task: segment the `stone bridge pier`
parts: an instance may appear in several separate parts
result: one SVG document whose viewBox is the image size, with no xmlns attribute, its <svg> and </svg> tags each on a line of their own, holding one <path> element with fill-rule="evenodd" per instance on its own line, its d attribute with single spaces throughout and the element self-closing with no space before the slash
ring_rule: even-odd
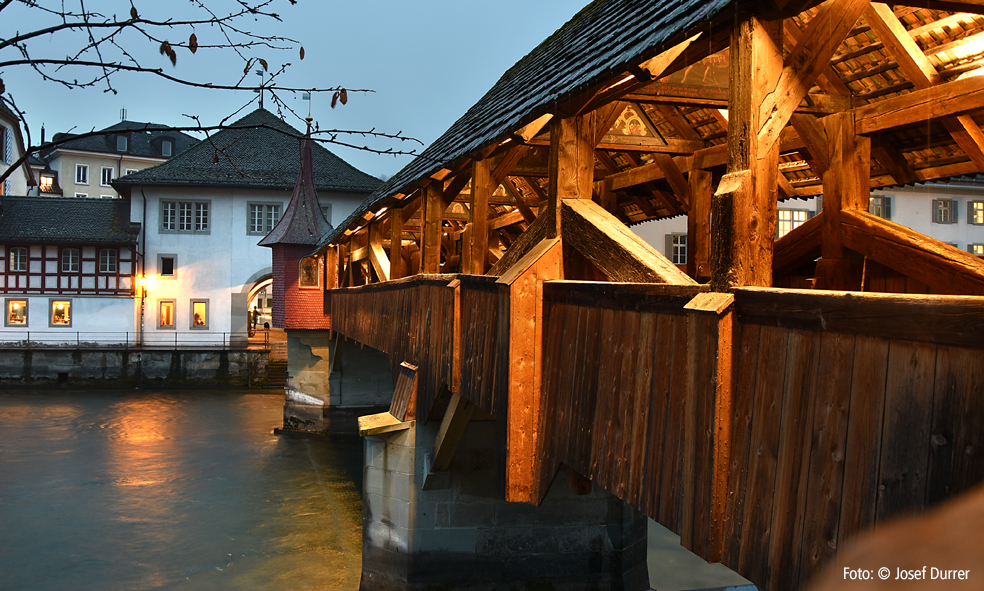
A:
<svg viewBox="0 0 984 591">
<path fill-rule="evenodd" d="M 398 429 L 365 437 L 362 591 L 443 589 L 522 590 L 613 590 L 642 591 L 650 588 L 646 567 L 647 517 L 597 486 L 589 486 L 578 495 L 568 485 L 565 470 L 561 469 L 541 506 L 504 501 L 496 483 L 496 422 L 476 419 L 468 423 L 446 470 L 434 472 L 432 464 L 435 444 L 442 432 L 439 422 L 403 421 Z"/>
</svg>

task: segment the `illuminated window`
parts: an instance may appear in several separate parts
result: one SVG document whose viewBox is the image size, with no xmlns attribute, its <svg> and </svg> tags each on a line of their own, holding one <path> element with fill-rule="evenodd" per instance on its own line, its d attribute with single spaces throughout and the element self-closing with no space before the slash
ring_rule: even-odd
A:
<svg viewBox="0 0 984 591">
<path fill-rule="evenodd" d="M 99 255 L 99 269 L 100 273 L 116 273 L 117 269 L 117 249 L 101 249 Z"/>
<path fill-rule="evenodd" d="M 9 272 L 26 272 L 28 265 L 28 253 L 27 248 L 21 247 L 14 247 L 9 249 Z"/>
<path fill-rule="evenodd" d="M 319 267 L 317 257 L 305 257 L 299 263 L 299 287 L 304 288 L 316 288 L 320 287 L 319 276 Z"/>
<path fill-rule="evenodd" d="M 71 310 L 72 300 L 50 300 L 50 312 L 49 325 L 53 327 L 70 327 L 72 318 Z"/>
<path fill-rule="evenodd" d="M 984 244 L 968 244 L 968 251 L 973 254 L 980 255 L 984 256 Z"/>
<path fill-rule="evenodd" d="M 194 330 L 208 330 L 208 300 L 191 300 L 192 319 L 190 328 Z"/>
<path fill-rule="evenodd" d="M 66 248 L 62 250 L 61 267 L 61 272 L 66 273 L 75 273 L 79 271 L 79 250 L 74 248 Z"/>
<path fill-rule="evenodd" d="M 9 299 L 6 302 L 6 326 L 27 326 L 28 314 L 28 304 L 27 300 Z"/>
<path fill-rule="evenodd" d="M 161 232 L 200 233 L 209 233 L 209 216 L 210 202 L 206 201 L 196 202 L 161 201 L 161 219 L 160 228 Z"/>
<path fill-rule="evenodd" d="M 984 225 L 984 201 L 970 201 L 968 204 L 968 223 L 978 225 Z"/>
<path fill-rule="evenodd" d="M 88 185 L 88 165 L 82 164 L 76 164 L 76 175 L 75 180 L 76 184 Z"/>
<path fill-rule="evenodd" d="M 40 176 L 41 181 L 40 184 L 40 191 L 46 193 L 54 192 L 55 178 L 54 174 L 48 173 L 42 173 Z"/>
<path fill-rule="evenodd" d="M 158 329 L 175 329 L 175 300 L 159 300 L 158 311 Z"/>
<path fill-rule="evenodd" d="M 805 210 L 801 210 L 779 209 L 777 213 L 777 238 L 780 238 L 795 228 L 803 224 L 809 217 L 809 212 Z"/>
<path fill-rule="evenodd" d="M 687 234 L 668 234 L 666 237 L 666 256 L 675 264 L 682 265 L 687 263 Z"/>
<path fill-rule="evenodd" d="M 957 219 L 957 213 L 956 200 L 952 199 L 933 199 L 933 223 L 949 224 L 956 223 Z"/>
<path fill-rule="evenodd" d="M 868 212 L 885 219 L 891 219 L 891 196 L 877 195 L 869 198 L 869 203 Z"/>
<path fill-rule="evenodd" d="M 249 216 L 247 226 L 249 235 L 265 235 L 270 232 L 280 219 L 281 213 L 281 204 L 262 204 L 250 203 L 248 206 L 248 214 Z"/>
</svg>

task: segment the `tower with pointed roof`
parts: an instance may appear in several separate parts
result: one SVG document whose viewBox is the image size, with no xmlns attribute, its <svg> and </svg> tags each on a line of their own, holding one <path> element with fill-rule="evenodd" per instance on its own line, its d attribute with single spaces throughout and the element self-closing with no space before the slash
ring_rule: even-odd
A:
<svg viewBox="0 0 984 591">
<path fill-rule="evenodd" d="M 274 327 L 289 329 L 314 329 L 329 328 L 327 316 L 322 313 L 323 302 L 322 287 L 324 279 L 324 261 L 310 254 L 322 236 L 331 230 L 331 225 L 325 218 L 319 205 L 314 179 L 309 117 L 302 151 L 300 169 L 291 198 L 279 222 L 257 245 L 272 248 L 273 270 L 273 295 L 272 322 Z"/>
</svg>

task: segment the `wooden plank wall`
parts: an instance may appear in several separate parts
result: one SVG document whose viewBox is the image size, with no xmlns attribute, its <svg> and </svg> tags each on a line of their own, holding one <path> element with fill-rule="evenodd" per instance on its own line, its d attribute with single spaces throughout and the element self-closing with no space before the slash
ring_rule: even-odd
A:
<svg viewBox="0 0 984 591">
<path fill-rule="evenodd" d="M 490 276 L 460 275 L 460 323 L 461 327 L 460 348 L 460 365 L 461 377 L 459 393 L 491 416 L 496 416 L 495 408 L 496 390 L 496 365 L 499 330 L 498 329 L 499 291 L 496 282 L 498 277 Z"/>
<path fill-rule="evenodd" d="M 685 402 L 687 382 L 687 318 L 683 306 L 705 287 L 553 281 L 544 283 L 544 367 L 541 400 L 540 490 L 547 489 L 561 462 L 635 506 L 676 532 L 680 531 Z"/>
<path fill-rule="evenodd" d="M 418 367 L 418 384 L 416 417 L 427 417 L 443 388 L 450 386 L 453 368 L 454 324 L 454 292 L 447 284 L 456 277 L 452 275 L 418 275 L 409 278 L 357 287 L 331 290 L 330 298 L 333 329 L 340 334 L 389 354 L 394 381 L 399 374 L 400 364 L 405 361 Z"/>
<path fill-rule="evenodd" d="M 738 321 L 735 333 L 737 365 L 734 390 L 731 458 L 723 562 L 765 590 L 796 589 L 834 555 L 838 547 L 858 533 L 889 517 L 923 508 L 984 480 L 984 323 L 984 298 L 898 296 L 739 288 L 734 297 Z"/>
</svg>

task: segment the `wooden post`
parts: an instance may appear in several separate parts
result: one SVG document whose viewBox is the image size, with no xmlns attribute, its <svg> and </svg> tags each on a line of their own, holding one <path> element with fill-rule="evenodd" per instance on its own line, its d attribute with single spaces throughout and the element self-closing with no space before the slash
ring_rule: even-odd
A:
<svg viewBox="0 0 984 591">
<path fill-rule="evenodd" d="M 687 274 L 696 280 L 710 276 L 709 260 L 710 256 L 710 221 L 711 201 L 713 192 L 711 171 L 695 170 L 689 173 L 689 183 L 691 191 L 690 204 L 690 210 L 688 214 L 688 239 Z"/>
<path fill-rule="evenodd" d="M 552 118 L 550 125 L 550 151 L 548 169 L 549 178 L 547 212 L 552 221 L 547 230 L 547 238 L 559 237 L 561 225 L 560 204 L 563 199 L 591 199 L 593 189 L 595 126 L 595 117 L 593 112 L 586 115 L 567 118 Z"/>
<path fill-rule="evenodd" d="M 782 67 L 781 22 L 763 22 L 753 16 L 736 24 L 731 36 L 728 154 L 728 172 L 714 196 L 712 232 L 712 287 L 717 291 L 724 291 L 737 286 L 770 286 L 772 278 L 772 257 L 776 220 L 778 157 L 778 142 L 773 142 L 771 148 L 759 155 L 760 108 L 770 89 L 775 89 Z"/>
<path fill-rule="evenodd" d="M 402 238 L 404 223 L 403 208 L 399 207 L 394 207 L 391 211 L 391 232 L 390 257 L 390 279 L 398 279 L 405 275 L 404 271 L 402 247 Z"/>
<path fill-rule="evenodd" d="M 473 162 L 469 218 L 471 223 L 469 234 L 470 239 L 463 250 L 467 252 L 463 271 L 468 274 L 483 275 L 487 269 L 486 265 L 489 242 L 489 198 L 493 190 L 491 176 L 491 163 L 488 159 Z"/>
<path fill-rule="evenodd" d="M 681 544 L 710 562 L 721 561 L 723 551 L 732 435 L 733 329 L 734 323 L 733 294 L 705 293 L 697 296 L 684 307 L 691 311 L 688 326 L 686 421 L 683 462 L 683 494 Z"/>
<path fill-rule="evenodd" d="M 440 273 L 441 234 L 443 217 L 443 196 L 439 186 L 435 183 L 429 183 L 423 191 L 424 207 L 422 226 L 422 240 L 421 273 L 430 274 Z"/>
<path fill-rule="evenodd" d="M 854 115 L 844 113 L 827 116 L 823 121 L 827 136 L 829 167 L 822 176 L 823 195 L 822 257 L 817 266 L 817 288 L 844 290 L 861 288 L 861 257 L 844 248 L 840 213 L 844 210 L 867 210 L 869 195 L 871 142 L 869 137 L 856 135 Z"/>
</svg>

